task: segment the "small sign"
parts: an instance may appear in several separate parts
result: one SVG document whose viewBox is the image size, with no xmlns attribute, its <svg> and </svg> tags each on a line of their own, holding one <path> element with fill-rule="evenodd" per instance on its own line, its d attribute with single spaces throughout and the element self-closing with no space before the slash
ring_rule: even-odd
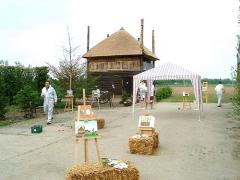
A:
<svg viewBox="0 0 240 180">
<path fill-rule="evenodd" d="M 183 91 L 183 96 L 188 96 L 191 95 L 187 92 Z"/>
<path fill-rule="evenodd" d="M 138 127 L 149 127 L 154 128 L 155 117 L 153 116 L 143 115 L 145 116 L 139 116 L 139 122 Z"/>
<path fill-rule="evenodd" d="M 94 90 L 92 90 L 92 97 L 99 98 L 100 96 L 100 90 L 98 89 Z"/>
<path fill-rule="evenodd" d="M 75 135 L 79 137 L 90 138 L 96 138 L 97 136 L 97 121 L 96 121 L 90 120 L 92 121 L 76 121 L 75 124 Z"/>
<path fill-rule="evenodd" d="M 68 91 L 67 89 L 67 94 L 68 96 L 72 96 L 73 94 L 73 92 L 70 88 Z"/>
</svg>

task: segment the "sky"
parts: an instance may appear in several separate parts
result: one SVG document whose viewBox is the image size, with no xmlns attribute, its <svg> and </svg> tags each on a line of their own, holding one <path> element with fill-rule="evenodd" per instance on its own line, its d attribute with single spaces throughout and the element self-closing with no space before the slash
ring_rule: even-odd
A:
<svg viewBox="0 0 240 180">
<path fill-rule="evenodd" d="M 90 48 L 105 38 L 107 34 L 111 34 L 117 31 L 122 27 L 137 39 L 140 35 L 140 19 L 144 18 L 144 45 L 151 50 L 151 30 L 155 29 L 155 48 L 156 54 L 161 60 L 155 64 L 159 65 L 166 62 L 171 62 L 180 65 L 197 73 L 204 78 L 231 78 L 231 67 L 236 65 L 236 51 L 237 39 L 236 35 L 240 33 L 240 26 L 236 23 L 239 13 L 238 9 L 240 4 L 238 0 L 163 0 L 80 0 L 0 0 L 0 60 L 8 60 L 10 65 L 14 65 L 14 62 L 19 61 L 24 65 L 39 66 L 46 65 L 46 62 L 58 65 L 59 59 L 63 57 L 62 48 L 67 45 L 67 26 L 72 37 L 72 42 L 74 46 L 79 46 L 77 54 L 82 55 L 86 52 L 87 26 L 89 25 L 91 29 L 90 38 Z"/>
</svg>

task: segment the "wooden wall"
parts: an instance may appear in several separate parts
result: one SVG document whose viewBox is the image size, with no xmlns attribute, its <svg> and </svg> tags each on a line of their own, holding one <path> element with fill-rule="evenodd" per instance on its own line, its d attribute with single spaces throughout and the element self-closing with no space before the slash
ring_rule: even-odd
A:
<svg viewBox="0 0 240 180">
<path fill-rule="evenodd" d="M 113 94 L 122 94 L 123 90 L 127 91 L 130 94 L 132 94 L 133 80 L 133 75 L 140 73 L 140 71 L 133 72 L 127 71 L 129 72 L 123 71 L 118 71 L 114 72 L 91 72 L 90 75 L 94 77 L 97 77 L 97 81 L 96 82 L 100 89 L 103 90 L 107 90 L 113 92 L 115 93 Z M 113 84 L 115 88 L 112 87 Z"/>
<path fill-rule="evenodd" d="M 100 58 L 88 59 L 88 71 L 91 72 L 99 72 L 116 71 L 139 71 L 141 70 L 140 63 L 140 57 L 103 57 L 105 58 Z"/>
<path fill-rule="evenodd" d="M 125 57 L 100 57 L 88 58 L 88 73 L 92 75 L 90 76 L 97 77 L 97 84 L 101 90 L 115 91 L 113 92 L 116 94 L 122 94 L 123 90 L 127 91 L 130 95 L 132 92 L 132 87 L 133 75 L 137 74 L 152 67 L 148 66 L 151 65 L 151 61 L 146 58 L 142 58 L 141 56 L 127 56 Z M 115 89 L 112 86 L 114 83 Z"/>
</svg>

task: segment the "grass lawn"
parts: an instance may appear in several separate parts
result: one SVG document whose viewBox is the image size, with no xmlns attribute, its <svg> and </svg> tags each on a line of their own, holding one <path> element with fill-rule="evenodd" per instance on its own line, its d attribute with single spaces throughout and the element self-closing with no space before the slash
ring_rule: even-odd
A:
<svg viewBox="0 0 240 180">
<path fill-rule="evenodd" d="M 166 99 L 161 100 L 161 102 L 182 102 L 182 93 L 183 91 L 191 93 L 190 94 L 189 100 L 193 102 L 195 98 L 194 99 L 193 87 L 181 87 L 171 86 L 173 92 L 172 96 Z M 230 86 L 225 86 L 225 91 L 223 99 L 223 103 L 231 103 L 231 100 L 234 93 L 234 88 Z M 216 96 L 215 89 L 214 91 L 215 86 L 210 86 L 208 89 L 208 102 L 211 103 L 215 103 L 217 102 L 217 98 Z M 205 100 L 204 101 L 205 103 Z"/>
</svg>

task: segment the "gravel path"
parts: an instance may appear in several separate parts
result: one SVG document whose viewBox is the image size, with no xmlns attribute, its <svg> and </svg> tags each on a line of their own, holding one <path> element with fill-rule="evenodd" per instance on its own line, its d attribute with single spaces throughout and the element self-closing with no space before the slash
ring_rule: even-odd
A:
<svg viewBox="0 0 240 180">
<path fill-rule="evenodd" d="M 101 139 L 99 140 L 101 156 L 104 157 L 117 158 L 132 161 L 138 169 L 142 180 L 240 180 L 240 121 L 233 120 L 228 115 L 231 110 L 231 105 L 226 104 L 221 108 L 216 108 L 214 104 L 210 104 L 204 105 L 204 111 L 199 122 L 198 112 L 194 110 L 177 110 L 181 104 L 175 103 L 159 103 L 151 110 L 138 109 L 133 116 L 131 107 L 124 107 L 112 108 L 104 107 L 101 111 L 95 110 L 95 113 L 106 119 L 106 124 L 105 128 L 100 130 Z M 75 144 L 73 131 L 74 117 L 73 112 L 69 112 L 55 115 L 53 125 L 46 126 L 45 118 L 41 118 L 19 123 L 9 127 L 0 128 L 0 180 L 27 180 L 60 180 L 64 178 L 67 169 L 73 165 L 74 159 L 74 146 Z M 137 123 L 138 116 L 148 112 L 156 117 L 156 130 L 160 132 L 160 149 L 155 155 L 138 155 L 130 154 L 128 150 L 128 138 L 137 132 Z M 34 124 L 44 124 L 43 134 L 30 134 L 30 127 Z M 96 160 L 95 144 L 89 142 L 91 162 Z M 79 162 L 83 162 L 83 143 L 79 144 L 81 149 Z"/>
</svg>

